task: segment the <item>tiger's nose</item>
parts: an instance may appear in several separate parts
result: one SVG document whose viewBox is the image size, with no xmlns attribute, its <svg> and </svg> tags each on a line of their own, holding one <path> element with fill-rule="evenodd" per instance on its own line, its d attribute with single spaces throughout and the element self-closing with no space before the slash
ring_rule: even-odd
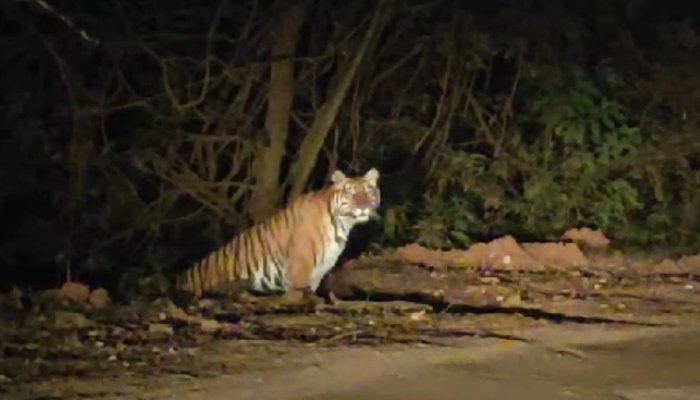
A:
<svg viewBox="0 0 700 400">
<path fill-rule="evenodd" d="M 362 194 L 356 197 L 356 204 L 358 208 L 367 209 L 368 213 L 372 209 L 378 208 L 379 203 L 379 199 L 375 197 L 374 199 L 366 194 Z"/>
</svg>

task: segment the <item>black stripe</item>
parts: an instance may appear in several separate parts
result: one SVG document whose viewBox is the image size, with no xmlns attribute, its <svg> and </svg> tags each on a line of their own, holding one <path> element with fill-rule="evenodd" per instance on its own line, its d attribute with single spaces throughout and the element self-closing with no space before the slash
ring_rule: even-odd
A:
<svg viewBox="0 0 700 400">
<path fill-rule="evenodd" d="M 258 267 L 262 267 L 266 269 L 269 259 L 270 249 L 268 241 L 265 238 L 265 233 L 262 226 L 255 230 L 255 238 L 258 242 L 258 244 L 261 250 L 260 258 L 258 262 L 263 264 Z"/>
<path fill-rule="evenodd" d="M 240 280 L 242 277 L 242 271 L 243 273 L 240 257 L 241 257 L 240 250 L 240 236 L 235 238 L 231 245 L 233 259 L 235 260 L 234 267 L 234 276 L 236 280 Z"/>
<path fill-rule="evenodd" d="M 271 234 L 269 230 L 270 229 L 263 231 L 262 226 L 260 230 L 259 228 L 256 236 L 261 248 L 261 254 L 263 273 L 268 283 L 267 282 L 268 287 L 273 284 L 272 268 L 271 263 L 273 255 L 272 254 L 272 250 L 268 239 Z"/>
<path fill-rule="evenodd" d="M 226 281 L 224 269 L 224 259 L 223 248 L 220 248 L 216 253 L 216 258 L 214 275 L 212 276 L 216 278 L 215 285 L 217 289 L 221 288 Z"/>
<path fill-rule="evenodd" d="M 250 236 L 250 231 L 247 231 L 243 238 L 243 245 L 245 249 L 245 268 L 247 272 L 249 278 L 251 281 L 254 276 L 255 266 L 254 249 L 254 245 Z"/>
<path fill-rule="evenodd" d="M 261 236 L 260 228 L 256 227 L 251 235 L 251 240 L 256 250 L 253 259 L 254 264 L 257 271 L 262 273 L 263 277 L 267 278 L 266 258 L 266 254 L 265 243 Z M 264 278 L 261 282 L 265 289 L 265 281 Z"/>
<path fill-rule="evenodd" d="M 271 241 L 272 241 L 271 245 L 275 244 L 275 248 L 273 254 L 276 258 L 276 262 L 278 265 L 281 261 L 280 258 L 284 250 L 284 245 L 283 240 L 288 242 L 288 237 L 291 231 L 291 226 L 288 224 L 286 219 L 280 218 L 276 220 L 275 226 L 273 225 L 270 233 Z M 287 214 L 287 211 L 285 210 L 284 214 Z"/>
<path fill-rule="evenodd" d="M 209 283 L 209 287 L 210 291 L 214 291 L 217 289 L 218 281 L 218 261 L 219 263 L 218 251 L 215 251 L 210 254 L 209 261 L 208 275 Z"/>
<path fill-rule="evenodd" d="M 198 263 L 196 270 L 198 281 L 198 292 L 202 294 L 205 290 L 204 272 L 203 270 L 206 266 L 206 258 Z"/>
<path fill-rule="evenodd" d="M 216 260 L 215 258 L 216 252 L 211 252 L 207 258 L 204 269 L 204 280 L 201 285 L 208 290 L 206 291 L 211 291 L 213 287 L 211 276 L 215 269 L 213 264 Z"/>
</svg>

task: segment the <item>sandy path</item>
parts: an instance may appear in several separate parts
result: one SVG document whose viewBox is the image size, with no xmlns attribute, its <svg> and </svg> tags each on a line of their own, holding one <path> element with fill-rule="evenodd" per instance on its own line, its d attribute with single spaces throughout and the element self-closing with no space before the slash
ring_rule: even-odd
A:
<svg viewBox="0 0 700 400">
<path fill-rule="evenodd" d="M 700 331 L 696 328 L 679 329 L 659 328 L 621 328 L 617 327 L 569 325 L 523 331 L 520 335 L 536 338 L 545 345 L 490 339 L 463 340 L 457 347 L 344 348 L 327 352 L 310 352 L 273 370 L 222 377 L 209 382 L 203 390 L 171 397 L 185 400 L 306 399 L 322 400 L 369 399 L 463 399 L 497 399 L 515 396 L 520 399 L 622 399 L 639 400 L 662 399 L 700 399 Z"/>
</svg>

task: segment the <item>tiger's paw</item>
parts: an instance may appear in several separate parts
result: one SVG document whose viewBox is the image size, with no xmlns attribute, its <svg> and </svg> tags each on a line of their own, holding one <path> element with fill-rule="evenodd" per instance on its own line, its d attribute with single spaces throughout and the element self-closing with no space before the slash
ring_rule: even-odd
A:
<svg viewBox="0 0 700 400">
<path fill-rule="evenodd" d="M 287 292 L 282 296 L 282 300 L 286 303 L 295 304 L 299 304 L 303 303 L 305 296 L 303 291 L 297 290 L 291 290 Z"/>
<path fill-rule="evenodd" d="M 309 306 L 315 308 L 319 305 L 324 303 L 324 299 L 309 290 L 311 289 L 294 289 L 286 293 L 283 297 L 285 303 L 296 305 Z"/>
</svg>

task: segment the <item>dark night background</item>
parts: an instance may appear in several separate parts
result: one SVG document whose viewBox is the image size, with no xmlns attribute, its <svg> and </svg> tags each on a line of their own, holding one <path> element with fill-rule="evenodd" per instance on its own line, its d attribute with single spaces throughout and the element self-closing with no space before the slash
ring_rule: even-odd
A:
<svg viewBox="0 0 700 400">
<path fill-rule="evenodd" d="M 382 219 L 354 231 L 350 254 L 417 241 L 438 248 L 462 247 L 507 233 L 523 239 L 556 239 L 567 227 L 600 227 L 618 246 L 685 252 L 700 250 L 700 73 L 700 26 L 692 2 L 636 0 L 554 1 L 290 1 L 48 1 L 6 0 L 1 3 L 1 64 L 0 251 L 2 286 L 56 287 L 67 278 L 102 284 L 124 295 L 135 290 L 163 290 L 172 276 L 252 222 L 263 218 L 293 194 L 323 186 L 335 167 L 356 175 L 375 165 L 380 171 L 383 194 Z"/>
</svg>

